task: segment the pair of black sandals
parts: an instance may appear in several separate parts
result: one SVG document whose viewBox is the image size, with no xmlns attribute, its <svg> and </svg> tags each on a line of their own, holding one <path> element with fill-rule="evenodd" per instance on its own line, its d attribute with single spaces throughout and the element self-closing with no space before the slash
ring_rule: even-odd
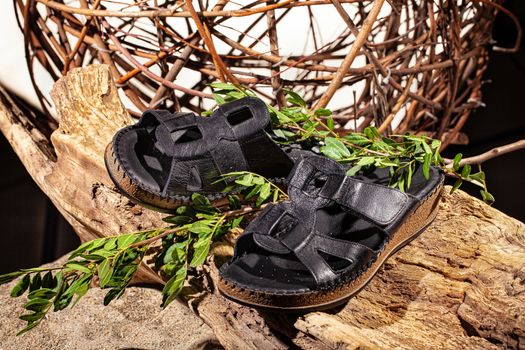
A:
<svg viewBox="0 0 525 350">
<path fill-rule="evenodd" d="M 388 187 L 389 169 L 378 169 L 365 175 L 347 177 L 345 167 L 332 160 L 299 147 L 277 145 L 270 136 L 271 123 L 266 104 L 255 98 L 245 98 L 220 106 L 211 117 L 201 117 L 191 113 L 170 113 L 166 111 L 146 111 L 137 124 L 119 130 L 106 150 L 105 159 L 110 176 L 120 191 L 133 201 L 156 210 L 170 212 L 191 199 L 191 194 L 197 192 L 213 200 L 224 198 L 228 181 L 221 176 L 230 172 L 247 171 L 259 174 L 287 188 L 289 200 L 266 206 L 246 228 L 236 242 L 233 259 L 220 268 L 219 290 L 227 297 L 241 303 L 264 309 L 305 311 L 331 308 L 348 300 L 365 286 L 389 257 L 420 234 L 436 217 L 444 177 L 437 168 L 431 168 L 428 181 L 423 175 L 422 168 L 415 172 L 410 188 L 405 192 Z"/>
</svg>

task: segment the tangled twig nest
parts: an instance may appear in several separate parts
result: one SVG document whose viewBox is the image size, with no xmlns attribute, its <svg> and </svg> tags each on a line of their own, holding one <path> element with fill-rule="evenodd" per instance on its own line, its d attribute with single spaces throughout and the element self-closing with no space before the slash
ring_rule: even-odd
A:
<svg viewBox="0 0 525 350">
<path fill-rule="evenodd" d="M 491 41 L 491 28 L 496 12 L 504 10 L 496 0 L 421 1 L 393 0 L 259 0 L 244 4 L 227 0 L 208 1 L 154 0 L 16 0 L 25 37 L 30 71 L 34 81 L 33 64 L 39 61 L 55 80 L 73 68 L 96 62 L 108 63 L 118 85 L 128 100 L 131 113 L 135 115 L 148 108 L 187 109 L 199 112 L 210 107 L 211 91 L 207 84 L 219 80 L 242 84 L 252 88 L 271 103 L 282 106 L 286 103 L 284 89 L 292 89 L 304 97 L 308 103 L 319 108 L 327 106 L 333 110 L 333 117 L 340 128 L 361 130 L 372 123 L 385 133 L 424 133 L 443 140 L 444 146 L 454 141 L 472 110 L 482 105 L 480 89 L 487 62 L 487 48 Z M 46 105 L 44 95 L 39 92 L 42 103 Z"/>
</svg>

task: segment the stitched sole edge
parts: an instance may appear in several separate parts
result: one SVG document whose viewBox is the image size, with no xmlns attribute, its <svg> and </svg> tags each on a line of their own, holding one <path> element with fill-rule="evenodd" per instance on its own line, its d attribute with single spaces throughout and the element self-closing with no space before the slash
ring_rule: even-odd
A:
<svg viewBox="0 0 525 350">
<path fill-rule="evenodd" d="M 346 302 L 362 290 L 373 278 L 389 258 L 420 235 L 434 220 L 437 215 L 439 203 L 443 187 L 442 181 L 431 194 L 409 215 L 392 236 L 390 240 L 371 265 L 360 275 L 349 283 L 327 290 L 293 294 L 279 294 L 250 290 L 236 285 L 220 277 L 218 281 L 218 289 L 225 297 L 241 304 L 269 311 L 303 312 L 323 310 L 333 308 Z"/>
<path fill-rule="evenodd" d="M 112 142 L 110 142 L 105 149 L 104 159 L 107 171 L 111 179 L 117 188 L 119 192 L 133 202 L 149 209 L 160 212 L 171 214 L 177 208 L 182 205 L 191 203 L 191 197 L 187 196 L 180 196 L 177 198 L 164 198 L 141 187 L 137 182 L 130 178 L 122 168 L 115 154 Z M 239 191 L 235 192 L 203 195 L 209 199 L 212 205 L 220 205 L 226 202 L 227 195 L 235 194 Z M 276 184 L 284 184 L 285 178 L 270 179 L 270 181 Z"/>
</svg>

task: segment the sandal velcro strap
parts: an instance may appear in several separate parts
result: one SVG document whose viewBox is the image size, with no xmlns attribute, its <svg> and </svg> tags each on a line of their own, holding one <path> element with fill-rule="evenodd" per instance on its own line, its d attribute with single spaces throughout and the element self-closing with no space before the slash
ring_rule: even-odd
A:
<svg viewBox="0 0 525 350">
<path fill-rule="evenodd" d="M 411 200 L 407 194 L 396 189 L 371 183 L 364 182 L 354 178 L 347 177 L 341 182 L 338 190 L 332 197 L 334 201 L 362 217 L 375 224 L 382 226 L 387 226 L 395 222 L 398 216 L 405 211 L 409 205 L 413 205 L 415 201 Z"/>
<path fill-rule="evenodd" d="M 387 226 L 396 220 L 399 214 L 403 212 L 410 206 L 414 205 L 414 200 L 405 193 L 396 189 L 360 180 L 354 177 L 346 177 L 344 167 L 324 157 L 305 157 L 297 163 L 291 173 L 288 181 L 290 197 L 295 200 L 304 197 L 322 198 L 328 201 L 333 201 L 343 206 L 348 210 L 379 226 Z"/>
</svg>

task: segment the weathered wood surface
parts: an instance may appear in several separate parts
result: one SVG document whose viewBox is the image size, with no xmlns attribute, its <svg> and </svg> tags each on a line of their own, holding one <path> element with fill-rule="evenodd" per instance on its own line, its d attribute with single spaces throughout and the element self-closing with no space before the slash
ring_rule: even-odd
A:
<svg viewBox="0 0 525 350">
<path fill-rule="evenodd" d="M 204 349 L 209 350 L 222 348 L 210 327 L 197 317 L 182 303 L 174 302 L 165 309 L 160 309 L 161 292 L 151 288 L 130 287 L 122 297 L 105 306 L 101 303 L 106 292 L 99 289 L 92 290 L 74 307 L 65 309 L 58 313 L 52 313 L 36 328 L 22 336 L 17 337 L 14 335 L 25 326 L 26 322 L 16 319 L 26 301 L 22 298 L 12 299 L 9 293 L 15 282 L 0 286 L 0 350 L 56 350 L 60 349 L 75 350 L 157 349 L 172 349 L 183 350 Z M 60 266 L 65 261 L 64 257 L 46 266 Z M 192 331 L 180 331 L 189 329 Z"/>
<path fill-rule="evenodd" d="M 183 298 L 212 329 L 224 348 L 253 349 L 267 349 L 296 347 L 313 349 L 402 348 L 409 349 L 432 348 L 468 349 L 525 348 L 525 225 L 513 219 L 458 190 L 454 195 L 445 194 L 436 222 L 420 237 L 390 260 L 373 281 L 355 298 L 340 310 L 299 315 L 268 314 L 234 304 L 219 296 L 212 283 L 217 274 L 213 263 L 186 289 Z M 83 240 L 161 225 L 161 215 L 134 205 L 115 191 L 104 169 L 102 152 L 116 129 L 131 122 L 120 102 L 107 68 L 102 65 L 72 71 L 55 86 L 52 94 L 60 119 L 60 128 L 52 136 L 52 145 L 45 143 L 45 138 L 34 129 L 30 133 L 27 123 L 8 98 L 0 99 L 0 127 L 34 179 L 70 222 Z M 225 244 L 216 250 L 219 255 L 229 253 L 232 249 Z M 142 279 L 155 280 L 152 270 L 143 272 Z M 53 161 L 46 148 L 56 149 L 57 161 Z"/>
</svg>

